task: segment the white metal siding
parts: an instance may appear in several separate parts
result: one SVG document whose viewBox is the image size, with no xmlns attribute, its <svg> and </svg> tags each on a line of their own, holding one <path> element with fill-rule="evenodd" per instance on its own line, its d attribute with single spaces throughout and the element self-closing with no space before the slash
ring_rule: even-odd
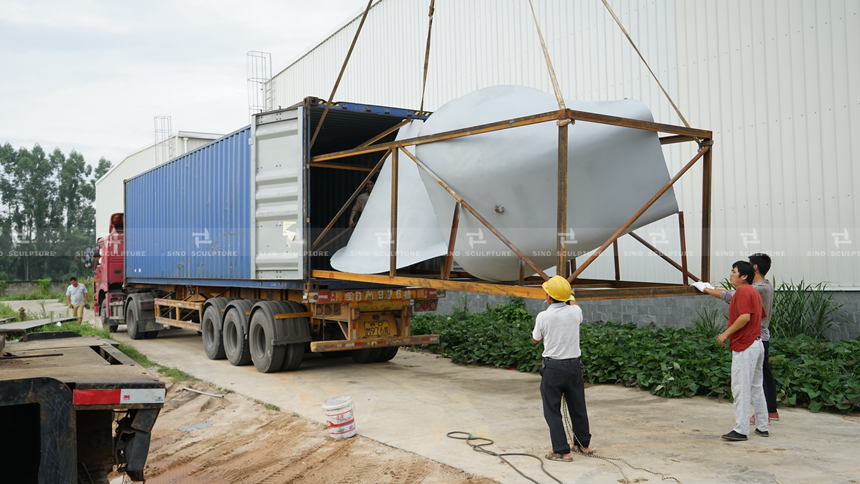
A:
<svg viewBox="0 0 860 484">
<path fill-rule="evenodd" d="M 860 205 L 852 189 L 860 183 L 860 168 L 857 164 L 860 134 L 860 1 L 725 1 L 717 2 L 695 1 L 678 2 L 677 10 L 680 104 L 691 123 L 714 131 L 713 239 L 712 277 L 719 280 L 727 276 L 731 263 L 751 252 L 762 251 L 775 254 L 773 276 L 781 280 L 825 281 L 834 286 L 859 287 Z M 688 206 L 701 197 L 699 185 L 686 184 L 684 203 Z M 691 214 L 690 226 L 700 224 L 701 213 Z"/>
<path fill-rule="evenodd" d="M 860 136 L 860 0 L 648 1 L 615 0 L 610 2 L 644 55 L 692 125 L 715 132 L 712 226 L 712 259 L 711 279 L 723 279 L 731 262 L 755 251 L 774 251 L 774 275 L 780 279 L 827 281 L 834 286 L 859 286 L 860 257 L 831 255 L 860 246 L 860 206 L 850 190 L 860 181 L 860 168 L 854 167 Z M 527 0 L 439 0 L 436 5 L 425 109 L 432 110 L 463 94 L 494 84 L 519 84 L 552 92 Z M 535 0 L 535 7 L 565 98 L 587 100 L 638 98 L 651 108 L 655 121 L 680 125 L 679 119 L 600 1 Z M 428 1 L 424 0 L 382 0 L 373 6 L 335 98 L 339 100 L 417 108 L 420 102 Z M 292 104 L 309 95 L 328 97 L 359 21 L 358 17 L 273 78 L 274 107 Z M 620 241 L 623 279 L 680 282 L 678 272 L 645 251 L 627 236 Z M 701 168 L 688 174 L 676 192 L 685 215 L 692 273 L 699 273 L 701 214 L 690 211 L 701 207 Z M 637 232 L 666 252 L 679 251 L 677 218 L 672 217 Z M 671 145 L 663 148 L 672 174 L 694 155 L 693 147 Z M 606 254 L 584 273 L 584 277 L 611 277 L 614 273 L 611 254 Z M 835 245 L 833 234 L 846 231 L 851 244 Z M 744 199 L 739 196 L 759 188 Z"/>
</svg>

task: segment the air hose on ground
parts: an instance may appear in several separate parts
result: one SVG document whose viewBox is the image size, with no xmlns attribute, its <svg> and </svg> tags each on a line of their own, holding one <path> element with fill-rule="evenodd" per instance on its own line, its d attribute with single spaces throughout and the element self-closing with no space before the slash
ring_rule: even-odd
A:
<svg viewBox="0 0 860 484">
<path fill-rule="evenodd" d="M 559 484 L 565 484 L 545 469 L 543 459 L 533 454 L 523 453 L 497 453 L 484 448 L 494 444 L 493 440 L 481 437 L 473 437 L 470 433 L 463 431 L 447 432 L 446 437 L 459 440 L 464 440 L 475 451 L 499 458 L 523 477 L 529 481 L 538 484 L 539 482 L 525 474 L 504 457 L 507 456 L 523 456 L 535 458 L 540 462 L 542 472 Z M 616 458 L 581 452 L 574 451 L 573 454 L 580 454 L 586 457 L 604 460 L 617 468 L 624 479 L 624 484 L 629 484 L 630 480 L 625 474 L 622 468 L 613 461 L 621 461 L 632 469 L 639 470 L 661 477 L 661 480 L 673 480 L 679 484 L 683 484 L 677 478 L 670 476 L 641 467 L 634 466 L 622 458 Z M 575 435 L 573 431 L 565 398 L 562 397 L 561 411 L 565 429 L 571 449 L 583 447 Z M 472 443 L 473 441 L 482 443 Z"/>
</svg>

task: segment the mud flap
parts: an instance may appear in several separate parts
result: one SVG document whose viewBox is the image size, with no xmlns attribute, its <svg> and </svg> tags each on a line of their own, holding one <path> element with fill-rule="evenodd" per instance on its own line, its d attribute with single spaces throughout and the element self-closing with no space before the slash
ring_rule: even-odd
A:
<svg viewBox="0 0 860 484">
<path fill-rule="evenodd" d="M 144 481 L 144 470 L 151 440 L 151 430 L 160 411 L 159 410 L 138 410 L 134 413 L 134 417 L 128 415 L 122 419 L 118 423 L 114 454 L 117 465 L 117 471 L 126 473 L 134 481 Z"/>
</svg>

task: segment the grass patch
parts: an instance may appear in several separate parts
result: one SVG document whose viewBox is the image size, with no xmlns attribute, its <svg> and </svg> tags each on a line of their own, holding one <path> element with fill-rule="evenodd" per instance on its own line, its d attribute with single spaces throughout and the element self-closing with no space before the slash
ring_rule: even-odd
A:
<svg viewBox="0 0 860 484">
<path fill-rule="evenodd" d="M 118 349 L 123 353 L 133 360 L 139 365 L 145 368 L 156 367 L 161 367 L 157 364 L 148 359 L 147 357 L 135 348 L 122 343 L 120 343 Z"/>
<path fill-rule="evenodd" d="M 30 293 L 8 295 L 0 297 L 0 301 L 12 301 L 35 300 L 56 300 L 59 302 L 65 302 L 65 294 L 59 292 L 43 293 L 38 291 L 34 291 Z"/>
<path fill-rule="evenodd" d="M 728 345 L 722 347 L 716 344 L 714 332 L 721 317 L 700 314 L 697 327 L 684 329 L 645 327 L 639 328 L 632 324 L 611 323 L 582 325 L 580 334 L 584 380 L 591 383 L 619 383 L 648 390 L 655 395 L 667 397 L 687 397 L 697 395 L 730 396 L 731 354 Z M 832 342 L 802 334 L 772 339 L 770 349 L 770 361 L 777 384 L 778 399 L 781 403 L 805 407 L 815 412 L 825 408 L 847 413 L 855 411 L 860 400 L 860 338 Z M 425 347 L 458 363 L 474 363 L 535 372 L 541 364 L 543 345 L 530 342 L 535 318 L 525 310 L 523 301 L 512 300 L 506 304 L 488 308 L 485 313 L 469 313 L 465 305 L 450 316 L 431 314 L 415 316 L 412 321 L 413 334 L 440 334 L 440 344 Z"/>
<path fill-rule="evenodd" d="M 161 366 L 159 364 L 158 372 L 166 377 L 171 379 L 172 382 L 188 381 L 192 383 L 200 382 L 200 380 L 176 368 Z"/>
<path fill-rule="evenodd" d="M 278 406 L 264 402 L 260 400 L 255 399 L 254 402 L 259 405 L 264 406 L 267 410 L 280 411 L 280 409 Z"/>
</svg>

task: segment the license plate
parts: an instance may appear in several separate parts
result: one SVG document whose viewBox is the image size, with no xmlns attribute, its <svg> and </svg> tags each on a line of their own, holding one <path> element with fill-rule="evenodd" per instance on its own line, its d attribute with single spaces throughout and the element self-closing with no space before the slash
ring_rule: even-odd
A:
<svg viewBox="0 0 860 484">
<path fill-rule="evenodd" d="M 364 323 L 364 329 L 365 337 L 378 337 L 391 336 L 390 326 L 387 321 L 370 321 Z"/>
</svg>

